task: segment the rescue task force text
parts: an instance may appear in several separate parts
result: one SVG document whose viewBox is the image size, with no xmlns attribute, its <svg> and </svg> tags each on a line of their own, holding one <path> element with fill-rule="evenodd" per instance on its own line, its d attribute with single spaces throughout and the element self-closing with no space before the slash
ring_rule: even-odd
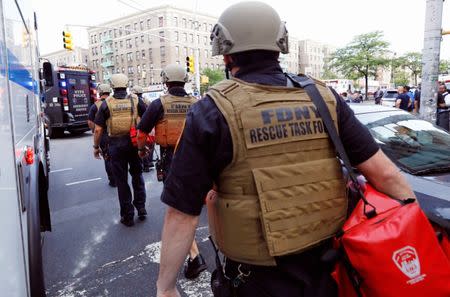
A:
<svg viewBox="0 0 450 297">
<path fill-rule="evenodd" d="M 314 106 L 304 106 L 300 107 L 286 107 L 274 109 L 268 109 L 260 111 L 262 122 L 261 126 L 252 128 L 248 130 L 251 143 L 255 144 L 256 143 L 273 140 L 278 140 L 293 137 L 299 137 L 325 133 L 324 125 L 317 110 Z"/>
</svg>

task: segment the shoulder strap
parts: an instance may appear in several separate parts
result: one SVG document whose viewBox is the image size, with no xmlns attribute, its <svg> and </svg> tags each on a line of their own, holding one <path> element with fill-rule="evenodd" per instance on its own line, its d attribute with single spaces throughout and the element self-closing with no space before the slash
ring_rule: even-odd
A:
<svg viewBox="0 0 450 297">
<path fill-rule="evenodd" d="M 359 185 L 359 183 L 355 174 L 341 140 L 340 139 L 327 106 L 322 96 L 318 90 L 313 79 L 309 78 L 303 81 L 298 80 L 298 78 L 291 74 L 286 74 L 287 78 L 297 87 L 303 88 L 307 93 L 316 107 L 323 121 L 329 135 L 334 145 L 339 157 L 342 161 L 348 173 L 350 178 L 356 187 L 359 193 L 365 204 L 364 209 L 365 215 L 370 218 L 376 215 L 376 210 L 374 206 L 367 201 Z M 366 205 L 370 205 L 373 209 L 370 211 L 366 212 Z"/>
</svg>

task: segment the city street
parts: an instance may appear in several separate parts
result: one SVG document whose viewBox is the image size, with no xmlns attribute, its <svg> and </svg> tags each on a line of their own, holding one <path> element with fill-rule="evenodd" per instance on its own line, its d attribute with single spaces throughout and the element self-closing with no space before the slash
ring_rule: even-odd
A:
<svg viewBox="0 0 450 297">
<path fill-rule="evenodd" d="M 66 135 L 62 138 L 51 140 L 51 166 L 49 194 L 53 231 L 43 234 L 43 254 L 46 286 L 49 297 L 116 296 L 156 296 L 156 282 L 159 264 L 160 238 L 165 206 L 159 199 L 162 189 L 162 184 L 157 182 L 154 170 L 143 174 L 146 182 L 148 218 L 143 222 L 136 219 L 135 226 L 128 228 L 119 223 L 119 206 L 116 188 L 111 188 L 108 184 L 102 161 L 94 159 L 92 152 L 92 134 L 87 132 L 79 136 Z M 198 297 L 213 296 L 209 288 L 210 276 L 209 272 L 203 272 L 199 279 L 188 282 L 180 272 L 178 285 L 183 296 L 194 296 Z M 203 212 L 196 237 L 201 251 L 207 261 L 210 272 L 214 268 L 213 250 L 208 240 L 208 231 L 206 217 Z"/>
</svg>

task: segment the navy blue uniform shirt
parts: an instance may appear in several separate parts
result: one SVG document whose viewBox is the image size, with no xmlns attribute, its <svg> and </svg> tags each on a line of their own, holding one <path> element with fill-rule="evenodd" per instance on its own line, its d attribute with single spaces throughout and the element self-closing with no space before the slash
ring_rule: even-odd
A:
<svg viewBox="0 0 450 297">
<path fill-rule="evenodd" d="M 408 106 L 410 99 L 410 98 L 407 93 L 402 93 L 397 96 L 396 100 L 401 100 L 399 108 L 403 110 L 408 111 Z"/>
<path fill-rule="evenodd" d="M 184 213 L 192 215 L 200 215 L 206 194 L 212 187 L 214 182 L 223 170 L 232 160 L 233 152 L 231 136 L 226 120 L 210 97 L 206 97 L 193 105 L 187 115 L 185 128 L 181 137 L 173 160 L 171 169 L 165 182 L 161 200 L 168 205 Z M 377 152 L 379 148 L 367 128 L 356 119 L 353 112 L 343 100 L 334 92 L 337 103 L 337 109 L 339 134 L 352 164 L 357 165 L 367 160 Z M 240 71 L 234 76 L 246 82 L 267 85 L 286 86 L 286 77 L 277 62 L 265 62 Z"/>
<path fill-rule="evenodd" d="M 88 114 L 88 120 L 89 120 L 93 122 L 95 121 L 95 117 L 98 110 L 98 109 L 96 104 L 92 104 Z"/>
</svg>

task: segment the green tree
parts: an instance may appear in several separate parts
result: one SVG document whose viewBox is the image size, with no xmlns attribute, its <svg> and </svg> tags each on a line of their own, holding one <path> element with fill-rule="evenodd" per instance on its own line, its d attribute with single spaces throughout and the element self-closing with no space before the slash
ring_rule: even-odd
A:
<svg viewBox="0 0 450 297">
<path fill-rule="evenodd" d="M 396 72 L 394 80 L 394 84 L 397 86 L 404 86 L 408 84 L 409 80 L 409 75 L 406 71 L 402 70 Z"/>
<path fill-rule="evenodd" d="M 400 60 L 401 66 L 403 66 L 411 70 L 412 74 L 414 77 L 414 82 L 416 86 L 417 84 L 417 77 L 421 74 L 422 68 L 422 54 L 417 52 L 409 52 L 401 57 L 400 56 Z"/>
<path fill-rule="evenodd" d="M 385 57 L 389 43 L 383 40 L 383 33 L 380 31 L 376 31 L 356 36 L 356 37 L 346 46 L 335 51 L 331 57 L 331 67 L 346 76 L 346 78 L 353 79 L 355 80 L 361 78 L 365 79 L 365 95 L 367 99 L 368 87 L 367 89 L 369 76 L 375 76 L 378 67 L 389 64 L 389 61 Z"/>
<path fill-rule="evenodd" d="M 211 86 L 217 83 L 225 78 L 225 76 L 224 71 L 217 69 L 206 68 L 202 71 L 201 75 L 204 75 L 208 77 L 209 82 L 206 84 L 202 84 L 201 87 L 201 94 L 202 94 Z"/>
<path fill-rule="evenodd" d="M 323 72 L 320 79 L 324 80 L 328 79 L 332 79 L 341 78 L 341 76 L 337 74 L 331 66 L 330 67 L 329 61 L 326 61 L 324 66 L 323 68 Z"/>
<path fill-rule="evenodd" d="M 442 74 L 447 74 L 449 73 L 450 65 L 450 60 L 441 60 L 439 66 L 439 73 Z"/>
</svg>

